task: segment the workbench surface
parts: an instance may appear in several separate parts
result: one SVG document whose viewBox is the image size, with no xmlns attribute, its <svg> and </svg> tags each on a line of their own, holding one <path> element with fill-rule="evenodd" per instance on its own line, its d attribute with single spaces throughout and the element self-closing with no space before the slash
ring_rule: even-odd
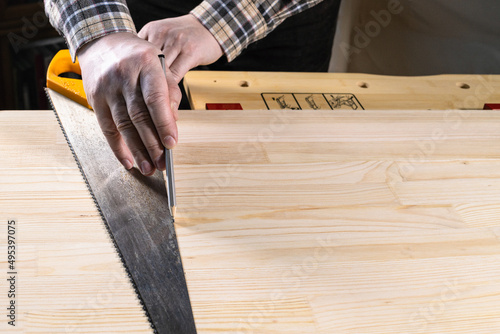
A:
<svg viewBox="0 0 500 334">
<path fill-rule="evenodd" d="M 361 73 L 314 73 L 211 71 L 189 71 L 184 78 L 184 85 L 192 109 L 202 110 L 207 109 L 207 104 L 215 104 L 222 108 L 219 104 L 239 104 L 243 110 L 275 109 L 374 110 L 410 110 L 483 109 L 484 103 L 500 103 L 500 75 L 443 75 L 412 77 L 372 75 Z"/>
<path fill-rule="evenodd" d="M 175 152 L 178 207 L 176 230 L 195 319 L 200 333 L 242 332 L 254 333 L 500 333 L 500 113 L 496 111 L 245 111 L 190 111 L 181 113 L 179 123 L 180 143 Z"/>
<path fill-rule="evenodd" d="M 56 119 L 53 111 L 0 111 L 0 247 L 2 251 L 0 262 L 0 302 L 2 306 L 0 332 L 5 333 L 152 333 L 149 323 L 98 212 L 94 204 Z M 16 275 L 15 298 L 8 298 L 9 285 L 6 279 L 11 271 L 7 262 L 8 220 L 15 220 L 16 258 L 14 271 Z M 16 327 L 9 326 L 6 309 L 12 299 L 16 301 Z"/>
<path fill-rule="evenodd" d="M 496 111 L 265 111 L 180 111 L 179 125 L 180 142 L 174 153 L 178 208 L 175 227 L 198 333 L 500 333 L 500 114 Z M 7 219 L 16 219 L 19 242 L 19 322 L 32 332 L 64 332 L 68 326 L 77 326 L 76 332 L 97 332 L 105 325 L 108 332 L 149 332 L 149 326 L 57 123 L 52 111 L 1 111 L 0 116 L 0 204 L 3 217 L 0 248 L 6 250 Z M 6 294 L 2 293 L 1 305 L 7 304 Z M 5 260 L 1 260 L 3 273 L 7 272 Z M 75 111 L 89 111 L 75 104 Z M 108 288 L 114 280 L 118 287 Z"/>
</svg>

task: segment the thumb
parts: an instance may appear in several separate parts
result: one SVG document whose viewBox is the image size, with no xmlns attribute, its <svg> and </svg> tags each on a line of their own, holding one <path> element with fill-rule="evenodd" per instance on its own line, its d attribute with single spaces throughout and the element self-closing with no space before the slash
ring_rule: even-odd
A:
<svg viewBox="0 0 500 334">
<path fill-rule="evenodd" d="M 170 65 L 170 70 L 172 74 L 173 79 L 177 85 L 189 70 L 199 65 L 195 62 L 193 57 L 181 52 L 173 62 L 171 66 Z"/>
</svg>

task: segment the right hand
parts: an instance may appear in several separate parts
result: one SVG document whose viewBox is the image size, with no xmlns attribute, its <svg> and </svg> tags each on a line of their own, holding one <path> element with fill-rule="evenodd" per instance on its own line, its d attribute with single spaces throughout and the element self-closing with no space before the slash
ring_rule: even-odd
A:
<svg viewBox="0 0 500 334">
<path fill-rule="evenodd" d="M 190 69 L 200 65 L 209 65 L 216 61 L 223 55 L 223 51 L 216 39 L 208 29 L 196 18 L 190 14 L 187 15 L 149 22 L 139 31 L 138 36 L 152 43 L 162 50 L 165 56 L 166 64 L 169 68 L 176 82 L 179 82 Z"/>
<path fill-rule="evenodd" d="M 83 83 L 89 104 L 93 107 L 102 131 L 116 157 L 126 169 L 132 169 L 134 159 L 143 175 L 152 175 L 156 169 L 165 170 L 164 147 L 172 148 L 176 145 L 178 136 L 176 123 L 178 106 L 182 97 L 180 90 L 167 67 L 167 80 L 157 55 L 163 54 L 160 49 L 131 33 L 115 33 L 100 38 L 85 45 L 77 52 L 82 74 Z"/>
</svg>

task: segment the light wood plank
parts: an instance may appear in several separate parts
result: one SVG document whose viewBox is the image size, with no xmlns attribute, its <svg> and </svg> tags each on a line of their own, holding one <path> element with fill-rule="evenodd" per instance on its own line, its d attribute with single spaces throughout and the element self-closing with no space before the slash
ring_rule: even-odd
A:
<svg viewBox="0 0 500 334">
<path fill-rule="evenodd" d="M 16 328 L 9 326 L 3 311 L 0 331 L 8 333 L 151 333 L 151 328 L 100 217 L 96 209 L 52 111 L 0 111 L 0 208 L 2 224 L 0 235 L 0 248 L 4 250 L 0 264 L 3 275 L 7 273 L 6 251 L 7 247 L 7 219 L 15 219 L 17 223 L 17 285 L 16 304 L 18 308 Z M 0 303 L 6 307 L 8 301 L 6 280 L 2 278 Z"/>
<path fill-rule="evenodd" d="M 198 331 L 205 333 L 487 333 L 499 330 L 500 272 L 500 221 L 494 217 L 500 198 L 499 168 L 500 164 L 500 113 L 477 111 L 465 114 L 456 111 L 362 111 L 354 113 L 343 111 L 186 111 L 180 113 L 179 130 L 181 140 L 175 154 L 178 205 L 176 229 Z"/>
<path fill-rule="evenodd" d="M 182 111 L 179 122 L 180 143 L 175 152 L 178 212 L 175 225 L 198 333 L 492 333 L 500 330 L 500 266 L 500 224 L 495 217 L 499 201 L 500 116 L 497 112 L 477 111 L 466 114 L 456 111 L 368 111 L 364 112 L 280 111 Z M 7 214 L 21 217 L 20 239 L 25 241 L 22 272 L 34 283 L 24 287 L 23 304 L 32 308 L 23 315 L 28 333 L 66 331 L 68 325 L 76 325 L 83 332 L 111 332 L 117 328 L 126 328 L 123 332 L 148 331 L 147 325 L 98 217 L 79 179 L 63 137 L 52 137 L 51 113 L 29 114 L 47 124 L 42 131 L 28 121 L 33 130 L 18 141 L 0 130 L 0 185 L 0 204 Z M 4 120 L 2 128 L 17 133 L 22 129 Z M 108 283 L 116 277 L 118 287 L 109 292 Z M 77 303 L 90 297 L 88 305 Z M 46 131 L 52 142 L 39 133 Z M 41 159 L 33 163 L 30 154 Z M 36 151 L 46 147 L 44 155 Z M 29 144 L 39 139 L 37 146 Z"/>
<path fill-rule="evenodd" d="M 474 203 L 485 204 L 499 203 L 500 199 L 500 174 L 498 170 L 500 166 L 500 160 L 492 160 L 488 161 L 462 161 L 419 163 L 397 163 L 397 171 L 391 172 L 388 181 L 400 203 L 404 205 L 455 205 L 465 203 L 470 204 Z"/>
<path fill-rule="evenodd" d="M 361 111 L 354 113 L 346 111 L 234 111 L 230 113 L 222 111 L 182 111 L 181 114 L 190 115 L 182 119 L 180 141 L 183 149 L 176 154 L 176 162 L 180 164 L 234 164 L 293 163 L 299 156 L 302 162 L 312 163 L 333 161 L 394 160 L 409 161 L 463 159 L 495 159 L 500 157 L 500 152 L 494 144 L 500 137 L 500 115 L 493 111 L 467 111 L 452 110 L 448 111 L 406 111 L 402 112 L 390 111 Z"/>
<path fill-rule="evenodd" d="M 481 204 L 475 203 L 473 204 L 459 204 L 454 206 L 454 209 L 460 216 L 466 224 L 472 227 L 494 227 L 498 226 L 499 222 L 500 212 L 500 204 Z"/>
</svg>

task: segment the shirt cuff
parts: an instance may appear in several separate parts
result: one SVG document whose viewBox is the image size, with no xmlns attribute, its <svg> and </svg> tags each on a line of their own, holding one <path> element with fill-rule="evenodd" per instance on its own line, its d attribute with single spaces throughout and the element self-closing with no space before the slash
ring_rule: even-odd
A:
<svg viewBox="0 0 500 334">
<path fill-rule="evenodd" d="M 60 23 L 56 26 L 64 36 L 66 40 L 73 61 L 75 61 L 77 51 L 85 44 L 96 39 L 113 33 L 122 32 L 128 32 L 136 34 L 136 29 L 125 2 L 119 1 L 65 1 L 55 9 L 56 13 L 52 12 L 51 19 Z"/>
<path fill-rule="evenodd" d="M 240 1 L 228 0 L 205 0 L 191 11 L 191 14 L 195 16 L 213 35 L 220 45 L 226 56 L 229 62 L 233 60 L 251 43 L 266 36 L 268 32 L 268 27 L 264 18 L 254 2 L 249 0 Z"/>
</svg>

